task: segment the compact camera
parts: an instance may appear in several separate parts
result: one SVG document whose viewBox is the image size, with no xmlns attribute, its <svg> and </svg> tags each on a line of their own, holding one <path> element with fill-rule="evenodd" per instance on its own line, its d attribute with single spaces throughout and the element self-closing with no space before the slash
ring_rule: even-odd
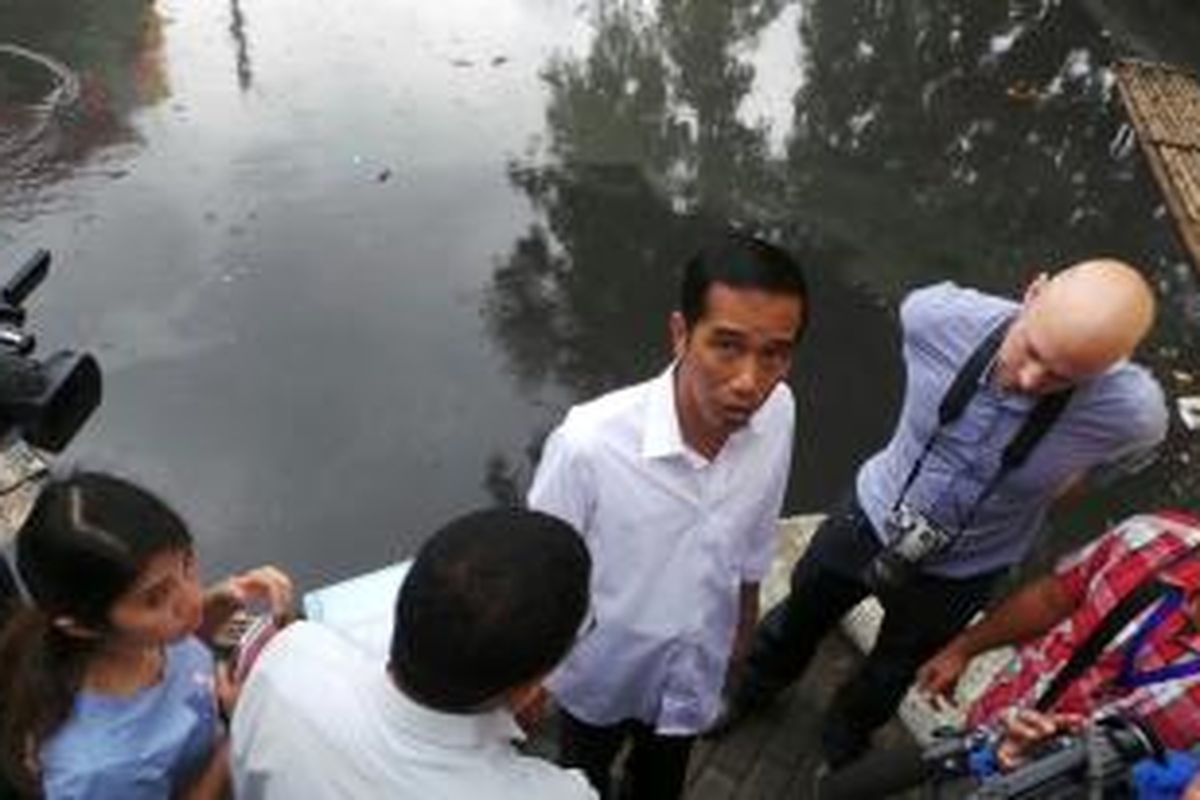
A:
<svg viewBox="0 0 1200 800">
<path fill-rule="evenodd" d="M 920 512 L 902 502 L 888 514 L 883 525 L 887 544 L 865 568 L 864 577 L 867 584 L 875 589 L 892 588 L 902 585 L 910 580 L 918 563 L 951 543 L 953 539 L 952 534 Z"/>
<path fill-rule="evenodd" d="M 232 676 L 235 682 L 242 683 L 248 676 L 251 668 L 269 641 L 280 629 L 280 623 L 271 616 L 264 614 L 256 614 L 240 609 L 232 614 L 230 618 L 221 629 L 217 631 L 213 638 L 213 646 L 219 657 L 229 662 L 232 668 Z"/>
</svg>

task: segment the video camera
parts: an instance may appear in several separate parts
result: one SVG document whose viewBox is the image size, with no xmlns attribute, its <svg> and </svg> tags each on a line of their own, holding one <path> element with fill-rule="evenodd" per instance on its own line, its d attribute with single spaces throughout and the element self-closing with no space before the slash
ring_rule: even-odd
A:
<svg viewBox="0 0 1200 800">
<path fill-rule="evenodd" d="M 0 288 L 0 545 L 5 545 L 22 521 L 48 465 L 39 451 L 58 453 L 70 442 L 100 403 L 102 392 L 102 376 L 97 360 L 90 354 L 64 350 L 56 352 L 41 361 L 33 357 L 37 338 L 25 329 L 26 313 L 23 304 L 48 275 L 52 254 L 40 249 Z M 0 553 L 0 620 L 8 600 L 16 595 L 16 585 L 5 558 Z"/>
<path fill-rule="evenodd" d="M 24 302 L 48 275 L 52 255 L 47 250 L 38 250 L 0 290 L 0 442 L 7 442 L 12 431 L 33 447 L 56 453 L 62 450 L 73 438 L 100 402 L 102 390 L 101 372 L 96 360 L 91 354 L 60 350 L 41 362 L 31 357 L 36 345 L 36 337 L 24 329 L 26 318 Z"/>
<path fill-rule="evenodd" d="M 974 778 L 970 759 L 985 737 L 978 732 L 940 737 L 932 746 L 878 751 L 823 779 L 816 794 L 820 800 L 858 800 L 882 798 L 923 787 L 925 797 L 976 800 L 1066 800 L 1131 797 L 1130 773 L 1134 764 L 1146 758 L 1161 758 L 1164 750 L 1151 730 L 1141 722 L 1127 716 L 1114 715 L 1091 722 L 1080 733 L 1058 735 L 1043 743 L 1022 766 L 981 779 Z"/>
</svg>

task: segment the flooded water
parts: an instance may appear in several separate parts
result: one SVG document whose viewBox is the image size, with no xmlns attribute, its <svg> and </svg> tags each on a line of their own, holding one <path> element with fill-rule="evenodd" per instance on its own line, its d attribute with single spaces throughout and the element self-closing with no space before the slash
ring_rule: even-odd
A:
<svg viewBox="0 0 1200 800">
<path fill-rule="evenodd" d="M 800 428 L 788 511 L 820 510 L 888 433 L 900 393 L 894 309 L 907 288 L 945 278 L 1013 294 L 1040 268 L 1103 252 L 1143 264 L 1163 296 L 1163 319 L 1145 353 L 1172 396 L 1200 390 L 1194 346 L 1199 305 L 1194 281 L 1123 120 L 1106 66 L 1116 54 L 1199 60 L 1200 14 L 1181 0 L 1156 0 L 1153 13 L 1107 2 L 868 2 L 864 0 L 582 0 L 357 0 L 352 7 L 313 0 L 187 3 L 182 0 L 0 0 L 0 259 L 13 264 L 37 246 L 53 249 L 56 270 L 31 306 L 43 347 L 84 346 L 100 356 L 107 378 L 105 403 L 69 454 L 143 478 L 173 500 L 192 520 L 211 570 L 274 559 L 309 584 L 341 577 L 410 551 L 431 528 L 462 509 L 520 497 L 541 439 L 570 403 L 660 370 L 678 266 L 705 233 L 731 221 L 781 236 L 805 261 L 814 285 L 813 326 L 795 364 Z M 1178 429 L 1159 467 L 1054 524 L 1076 538 L 1109 515 L 1164 504 L 1191 505 L 1196 441 Z"/>
</svg>

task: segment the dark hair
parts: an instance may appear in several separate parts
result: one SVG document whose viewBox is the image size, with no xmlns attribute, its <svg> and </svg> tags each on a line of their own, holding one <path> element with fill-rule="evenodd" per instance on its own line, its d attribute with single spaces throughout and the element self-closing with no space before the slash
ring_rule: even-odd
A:
<svg viewBox="0 0 1200 800">
<path fill-rule="evenodd" d="M 754 288 L 795 297 L 800 300 L 802 307 L 801 327 L 796 336 L 803 332 L 809 316 L 807 282 L 800 266 L 787 251 L 753 236 L 735 231 L 728 232 L 703 248 L 686 263 L 680 291 L 679 308 L 689 328 L 702 318 L 706 310 L 707 291 L 713 283 L 719 283 L 738 288 Z"/>
<path fill-rule="evenodd" d="M 28 760 L 68 717 L 96 642 L 66 634 L 53 621 L 64 616 L 85 627 L 103 633 L 109 626 L 110 608 L 134 583 L 149 559 L 161 552 L 191 548 L 191 535 L 182 520 L 163 502 L 137 485 L 102 473 L 80 472 L 48 480 L 17 535 L 17 571 L 34 604 L 17 609 L 0 636 L 0 752 L 4 770 L 11 780 L 29 789 L 37 785 Z"/>
<path fill-rule="evenodd" d="M 424 705 L 447 712 L 469 712 L 493 701 L 505 692 L 548 672 L 563 658 L 575 640 L 588 607 L 591 560 L 584 543 L 571 526 L 551 515 L 520 509 L 496 509 L 463 515 L 442 528 L 422 547 L 398 595 L 390 657 L 392 674 L 407 693 Z"/>
</svg>

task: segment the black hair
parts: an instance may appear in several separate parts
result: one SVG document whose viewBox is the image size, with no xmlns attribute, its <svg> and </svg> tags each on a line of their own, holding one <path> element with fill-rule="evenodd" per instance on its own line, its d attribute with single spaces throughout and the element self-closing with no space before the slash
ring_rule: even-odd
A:
<svg viewBox="0 0 1200 800">
<path fill-rule="evenodd" d="M 531 681 L 551 670 L 565 655 L 573 643 L 588 609 L 591 559 L 581 538 L 569 524 L 544 513 L 519 509 L 496 509 L 471 513 L 454 520 L 434 534 L 420 550 L 398 594 L 389 666 L 397 682 L 413 699 L 428 707 L 453 713 L 470 712 L 498 701 L 505 691 Z"/>
<path fill-rule="evenodd" d="M 680 289 L 679 309 L 690 329 L 705 313 L 708 290 L 713 283 L 720 283 L 736 288 L 754 288 L 799 298 L 802 308 L 801 324 L 797 337 L 803 332 L 809 317 L 807 281 L 799 264 L 786 250 L 756 237 L 738 231 L 729 231 L 704 247 L 686 263 Z"/>
<path fill-rule="evenodd" d="M 133 586 L 148 561 L 158 553 L 191 549 L 191 536 L 185 524 L 163 501 L 133 483 L 102 473 L 81 471 L 47 481 L 17 535 L 17 571 L 33 602 L 16 610 L 0 637 L 0 759 L 8 778 L 28 789 L 38 783 L 29 760 L 69 715 L 90 657 L 95 651 L 96 640 L 67 634 L 55 621 L 64 617 L 101 635 L 109 629 L 111 606 Z"/>
</svg>

